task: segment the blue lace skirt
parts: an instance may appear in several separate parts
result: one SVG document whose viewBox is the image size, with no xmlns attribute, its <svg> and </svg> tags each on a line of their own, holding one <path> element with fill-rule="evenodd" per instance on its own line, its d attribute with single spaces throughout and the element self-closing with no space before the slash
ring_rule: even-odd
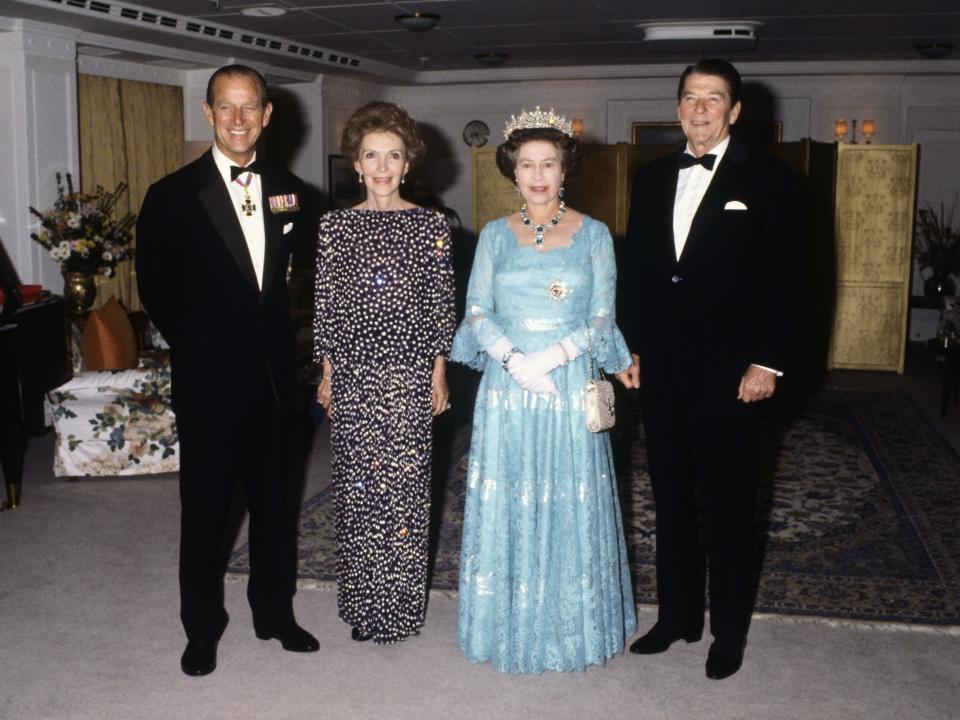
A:
<svg viewBox="0 0 960 720">
<path fill-rule="evenodd" d="M 587 357 L 583 356 L 550 374 L 562 395 L 558 398 L 523 391 L 496 363 L 489 361 L 477 396 L 469 464 L 460 568 L 458 641 L 471 662 L 490 661 L 496 670 L 512 673 L 581 670 L 623 651 L 625 640 L 636 631 L 636 618 L 609 437 L 607 433 L 588 432 L 583 411 L 583 389 L 587 374 Z"/>
</svg>

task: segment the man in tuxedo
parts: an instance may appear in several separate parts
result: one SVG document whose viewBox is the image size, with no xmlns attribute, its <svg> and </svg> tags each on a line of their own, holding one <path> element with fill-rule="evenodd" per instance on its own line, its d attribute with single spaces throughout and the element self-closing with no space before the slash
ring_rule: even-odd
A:
<svg viewBox="0 0 960 720">
<path fill-rule="evenodd" d="M 773 395 L 787 362 L 793 315 L 789 299 L 795 287 L 799 195 L 792 174 L 781 161 L 743 146 L 729 135 L 740 113 L 740 75 L 727 61 L 707 59 L 685 69 L 678 87 L 678 115 L 687 141 L 684 149 L 640 168 L 635 177 L 624 253 L 621 325 L 636 361 L 624 380 L 628 387 L 639 387 L 656 513 L 658 620 L 652 629 L 629 647 L 636 654 L 664 653 L 678 638 L 692 643 L 702 637 L 707 560 L 709 565 L 710 630 L 714 637 L 706 663 L 706 676 L 718 680 L 734 674 L 741 665 L 752 606 L 754 577 L 755 487 L 752 462 L 756 417 L 764 402 Z M 702 513 L 705 550 L 701 547 L 698 518 Z"/>
<path fill-rule="evenodd" d="M 223 578 L 226 560 L 225 535 L 229 505 L 238 480 L 242 480 L 249 512 L 250 578 L 247 591 L 257 638 L 279 640 L 286 651 L 309 652 L 318 650 L 317 640 L 295 622 L 292 601 L 296 582 L 295 507 L 287 498 L 287 427 L 294 385 L 294 346 L 289 316 L 286 277 L 293 239 L 308 231 L 299 204 L 304 185 L 294 174 L 256 161 L 256 144 L 272 113 L 263 76 L 246 66 L 232 65 L 218 69 L 210 78 L 203 110 L 214 133 L 214 146 L 201 157 L 149 187 L 138 219 L 136 264 L 139 293 L 149 315 L 171 347 L 172 396 L 181 450 L 180 490 L 181 506 L 180 585 L 182 620 L 188 641 L 180 665 L 187 675 L 205 675 L 215 670 L 217 646 L 228 620 L 223 601 Z"/>
</svg>

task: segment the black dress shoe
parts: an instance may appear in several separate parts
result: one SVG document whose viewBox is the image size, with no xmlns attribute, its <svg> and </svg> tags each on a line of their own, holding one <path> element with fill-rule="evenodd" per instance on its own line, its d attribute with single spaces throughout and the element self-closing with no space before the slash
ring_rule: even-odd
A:
<svg viewBox="0 0 960 720">
<path fill-rule="evenodd" d="M 319 644 L 315 637 L 291 620 L 289 623 L 273 630 L 255 630 L 256 637 L 263 640 L 279 639 L 284 650 L 305 653 L 319 651 Z"/>
<path fill-rule="evenodd" d="M 181 667 L 184 673 L 191 676 L 203 676 L 212 673 L 216 667 L 216 655 L 218 642 L 207 640 L 189 640 L 181 658 Z"/>
<path fill-rule="evenodd" d="M 630 653 L 645 655 L 664 653 L 676 641 L 682 639 L 689 643 L 700 641 L 702 634 L 702 629 L 686 630 L 671 632 L 663 628 L 660 623 L 656 623 L 646 634 L 632 643 L 629 648 Z"/>
<path fill-rule="evenodd" d="M 706 675 L 709 679 L 720 680 L 731 676 L 739 670 L 742 664 L 744 650 L 746 642 L 745 638 L 731 649 L 728 645 L 722 648 L 716 639 L 711 645 L 705 667 Z"/>
<path fill-rule="evenodd" d="M 358 642 L 363 642 L 371 640 L 373 638 L 373 634 L 368 634 L 362 633 L 358 628 L 354 627 L 351 630 L 351 639 Z"/>
</svg>

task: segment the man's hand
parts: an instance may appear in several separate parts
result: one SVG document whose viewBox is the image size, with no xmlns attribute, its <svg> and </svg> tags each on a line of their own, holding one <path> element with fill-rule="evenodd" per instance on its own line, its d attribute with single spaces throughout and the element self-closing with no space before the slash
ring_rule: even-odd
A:
<svg viewBox="0 0 960 720">
<path fill-rule="evenodd" d="M 616 374 L 615 377 L 628 389 L 639 389 L 641 385 L 640 372 L 640 358 L 636 353 L 632 353 L 633 362 L 629 368 L 622 372 Z"/>
<path fill-rule="evenodd" d="M 774 395 L 777 377 L 775 373 L 755 365 L 750 365 L 740 381 L 738 392 L 738 400 L 748 403 L 767 399 Z"/>
</svg>

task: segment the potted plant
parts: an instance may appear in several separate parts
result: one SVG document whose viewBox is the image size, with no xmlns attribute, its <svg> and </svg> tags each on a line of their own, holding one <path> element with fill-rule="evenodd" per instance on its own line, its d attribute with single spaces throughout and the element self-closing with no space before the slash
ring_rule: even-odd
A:
<svg viewBox="0 0 960 720">
<path fill-rule="evenodd" d="M 924 282 L 924 294 L 930 297 L 939 297 L 956 294 L 956 284 L 951 276 L 960 271 L 960 231 L 953 228 L 953 217 L 956 206 L 956 200 L 949 214 L 946 214 L 944 204 L 940 204 L 939 215 L 929 204 L 919 210 L 916 228 L 915 256 L 921 269 L 931 269 L 931 274 Z"/>
<path fill-rule="evenodd" d="M 64 294 L 74 312 L 82 312 L 92 305 L 96 292 L 93 277 L 98 273 L 110 278 L 114 274 L 117 264 L 133 256 L 131 229 L 135 221 L 135 215 L 128 213 L 118 218 L 115 214 L 117 202 L 128 186 L 121 182 L 112 193 L 98 185 L 92 194 L 75 191 L 70 173 L 65 174 L 66 187 L 61 174 L 57 173 L 57 199 L 52 210 L 40 211 L 31 206 L 28 210 L 40 220 L 40 232 L 30 234 L 33 239 L 49 251 L 54 260 L 58 261 L 65 279 Z"/>
</svg>

